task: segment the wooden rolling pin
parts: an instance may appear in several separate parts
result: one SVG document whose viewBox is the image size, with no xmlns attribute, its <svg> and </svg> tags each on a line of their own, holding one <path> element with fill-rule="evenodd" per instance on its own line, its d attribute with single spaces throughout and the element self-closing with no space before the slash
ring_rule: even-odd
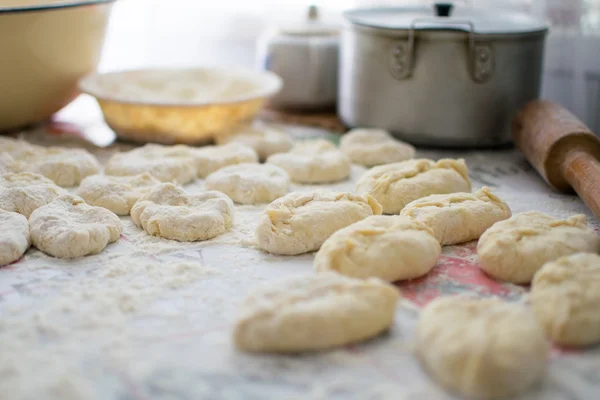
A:
<svg viewBox="0 0 600 400">
<path fill-rule="evenodd" d="M 537 100 L 526 105 L 513 120 L 513 136 L 516 144 L 547 183 L 559 190 L 567 192 L 572 189 L 580 196 L 597 218 L 600 218 L 600 142 L 593 132 L 588 128 L 572 114 L 561 106 L 551 102 Z"/>
</svg>

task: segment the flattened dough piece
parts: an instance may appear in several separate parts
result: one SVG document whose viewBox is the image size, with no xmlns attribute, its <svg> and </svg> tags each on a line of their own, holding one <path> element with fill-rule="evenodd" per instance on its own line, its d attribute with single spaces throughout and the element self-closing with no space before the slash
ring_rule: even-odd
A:
<svg viewBox="0 0 600 400">
<path fill-rule="evenodd" d="M 270 253 L 285 255 L 295 255 L 318 250 L 326 239 L 338 230 L 367 217 L 381 214 L 381 207 L 371 196 L 348 193 L 324 192 L 300 193 L 294 192 L 274 201 L 266 208 L 257 228 L 256 235 L 259 248 Z"/>
<path fill-rule="evenodd" d="M 539 212 L 525 212 L 496 223 L 481 236 L 477 249 L 481 268 L 492 277 L 514 283 L 530 283 L 534 275 L 546 262 L 553 261 L 561 257 L 580 252 L 589 252 L 596 253 L 600 251 L 600 237 L 586 225 L 586 217 L 582 215 L 576 215 L 564 220 L 558 219 Z"/>
<path fill-rule="evenodd" d="M 358 164 L 368 167 L 399 162 L 414 158 L 415 152 L 415 148 L 409 144 L 395 139 L 386 130 L 360 128 L 351 130 L 342 137 L 340 141 L 340 150 L 347 155 L 352 162 Z"/>
<path fill-rule="evenodd" d="M 31 242 L 30 243 L 29 225 L 26 217 L 20 214 L 0 209 L 0 266 L 7 265 L 21 258 L 30 246 Z"/>
<path fill-rule="evenodd" d="M 34 210 L 49 203 L 59 196 L 67 194 L 65 190 L 57 186 L 50 180 L 40 175 L 23 171 L 22 173 L 8 173 L 0 176 L 0 209 L 21 214 L 28 218 Z"/>
<path fill-rule="evenodd" d="M 221 169 L 208 176 L 205 182 L 205 188 L 209 190 L 216 190 L 226 194 L 236 203 L 245 204 L 249 204 L 268 203 L 287 194 L 290 182 L 288 174 L 282 169 L 274 165 L 268 164 L 244 163 L 242 164 L 232 165 Z"/>
<path fill-rule="evenodd" d="M 216 144 L 221 145 L 232 143 L 237 143 L 245 145 L 254 149 L 258 155 L 261 161 L 265 161 L 270 155 L 289 151 L 293 147 L 293 142 L 289 135 L 284 130 L 271 126 L 257 126 L 245 129 L 241 132 L 229 135 L 220 135 L 215 138 Z"/>
<path fill-rule="evenodd" d="M 122 231 L 122 225 L 119 217 L 107 209 L 88 205 L 81 198 L 68 194 L 57 198 L 48 204 L 37 209 L 32 213 L 29 219 L 30 232 L 33 245 L 41 251 L 52 256 L 60 258 L 75 258 L 99 253 L 110 243 L 117 241 Z"/>
<path fill-rule="evenodd" d="M 536 274 L 533 280 L 530 295 L 532 307 L 537 319 L 544 329 L 547 337 L 557 344 L 568 346 L 586 346 L 600 342 L 600 255 L 588 253 L 576 253 L 545 264 Z"/>
<path fill-rule="evenodd" d="M 361 278 L 377 277 L 390 282 L 407 279 L 412 279 L 426 274 L 436 265 L 441 252 L 441 246 L 433 236 L 433 232 L 428 227 L 410 218 L 399 216 L 378 216 L 369 217 L 337 231 L 326 240 L 317 253 L 314 262 L 316 272 L 334 271 L 350 277 Z"/>
<path fill-rule="evenodd" d="M 86 150 L 78 148 L 48 147 L 35 146 L 33 150 L 22 153 L 17 159 L 21 165 L 21 170 L 39 174 L 48 178 L 58 185 L 64 187 L 72 187 L 78 185 L 85 177 L 99 173 L 101 169 L 101 167 L 96 157 Z"/>
<path fill-rule="evenodd" d="M 129 215 L 132 206 L 141 196 L 149 192 L 150 189 L 161 182 L 148 173 L 143 173 L 135 176 L 126 176 L 120 177 L 116 176 L 96 175 L 90 176 L 83 180 L 77 191 L 77 195 L 84 199 L 88 204 L 105 208 L 113 212 L 118 215 Z"/>
<path fill-rule="evenodd" d="M 459 192 L 470 192 L 471 188 L 467 167 L 463 159 L 444 159 L 437 161 L 425 159 L 417 159 L 375 167 L 364 173 L 357 183 L 356 191 L 360 193 L 369 193 L 382 205 L 384 214 L 398 214 L 409 202 L 434 194 L 443 194 Z"/>
<path fill-rule="evenodd" d="M 215 191 L 207 191 L 195 194 L 189 194 L 182 188 L 169 183 L 163 183 L 155 186 L 152 190 L 137 201 L 131 210 L 131 217 L 134 223 L 151 235 L 181 241 L 195 241 L 211 239 L 225 232 L 232 226 L 234 214 L 233 202 L 225 194 Z"/>
<path fill-rule="evenodd" d="M 392 324 L 399 295 L 399 291 L 394 287 L 376 279 L 362 280 L 351 279 L 334 273 L 327 273 L 316 276 L 306 276 L 283 280 L 253 292 L 243 301 L 239 317 L 235 324 L 233 338 L 235 346 L 239 349 L 251 352 L 272 352 L 287 353 L 322 350 L 354 343 L 371 338 L 387 330 Z"/>
<path fill-rule="evenodd" d="M 191 154 L 190 148 L 182 145 L 174 146 L 166 146 L 154 144 L 148 144 L 127 152 L 118 153 L 112 156 L 108 161 L 105 167 L 105 174 L 115 176 L 134 176 L 146 172 L 163 182 L 172 182 L 184 184 L 196 179 L 197 175 L 195 162 Z"/>
<path fill-rule="evenodd" d="M 195 160 L 198 176 L 203 178 L 216 171 L 227 166 L 244 163 L 258 163 L 258 156 L 252 148 L 239 143 L 231 143 L 219 146 L 207 146 L 192 150 L 192 155 Z"/>
<path fill-rule="evenodd" d="M 20 166 L 18 162 L 7 152 L 2 152 L 0 155 L 0 174 L 3 174 L 12 172 L 14 173 L 20 171 Z"/>
<path fill-rule="evenodd" d="M 326 140 L 318 139 L 320 140 L 310 140 L 297 143 L 288 153 L 280 153 L 270 156 L 267 160 L 267 162 L 278 166 L 287 171 L 292 181 L 300 183 L 330 183 L 340 181 L 346 179 L 350 174 L 350 160 L 333 144 Z"/>
<path fill-rule="evenodd" d="M 433 230 L 434 235 L 441 245 L 449 245 L 471 241 L 477 239 L 490 227 L 497 222 L 511 217 L 511 211 L 507 204 L 492 193 L 488 187 L 485 187 L 475 193 L 454 193 L 428 196 L 411 202 L 402 209 L 401 215 L 409 217 L 423 223 Z"/>
<path fill-rule="evenodd" d="M 421 312 L 416 334 L 418 357 L 424 367 L 435 380 L 446 389 L 470 399 L 498 399 L 516 395 L 529 389 L 543 377 L 550 349 L 542 330 L 529 310 L 522 305 L 508 303 L 496 298 L 478 299 L 461 296 L 439 298 L 428 304 Z"/>
</svg>

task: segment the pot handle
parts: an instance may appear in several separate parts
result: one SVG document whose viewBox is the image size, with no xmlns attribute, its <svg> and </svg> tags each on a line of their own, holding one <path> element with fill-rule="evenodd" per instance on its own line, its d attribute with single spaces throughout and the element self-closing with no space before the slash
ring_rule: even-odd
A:
<svg viewBox="0 0 600 400">
<path fill-rule="evenodd" d="M 472 80 L 477 83 L 484 83 L 488 81 L 493 77 L 494 69 L 494 57 L 493 50 L 490 44 L 477 40 L 473 22 L 469 20 L 454 20 L 450 21 L 438 18 L 419 18 L 413 20 L 409 26 L 408 35 L 408 40 L 404 41 L 396 41 L 392 44 L 391 59 L 391 70 L 392 74 L 396 79 L 403 80 L 409 78 L 412 74 L 414 68 L 415 40 L 417 25 L 425 23 L 439 25 L 452 30 L 457 30 L 463 27 L 465 32 L 468 34 L 467 39 L 469 51 L 468 67 Z"/>
</svg>

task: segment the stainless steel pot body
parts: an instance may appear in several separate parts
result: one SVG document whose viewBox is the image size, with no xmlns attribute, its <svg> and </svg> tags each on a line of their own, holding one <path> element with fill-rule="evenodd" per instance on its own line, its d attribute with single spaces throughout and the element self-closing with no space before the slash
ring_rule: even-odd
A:
<svg viewBox="0 0 600 400">
<path fill-rule="evenodd" d="M 467 27 L 466 31 L 432 30 L 399 30 L 350 25 L 343 32 L 340 55 L 340 73 L 338 111 L 342 120 L 350 127 L 376 127 L 390 130 L 396 137 L 417 145 L 451 147 L 486 147 L 506 144 L 511 141 L 511 120 L 521 106 L 539 96 L 540 90 L 546 32 L 505 35 L 487 35 L 475 34 Z"/>
</svg>

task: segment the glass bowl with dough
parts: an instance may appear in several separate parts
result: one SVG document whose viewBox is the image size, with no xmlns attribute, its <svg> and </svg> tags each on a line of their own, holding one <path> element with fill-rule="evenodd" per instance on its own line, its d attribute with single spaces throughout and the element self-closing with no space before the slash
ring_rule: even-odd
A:
<svg viewBox="0 0 600 400">
<path fill-rule="evenodd" d="M 116 133 L 122 139 L 139 142 L 154 142 L 166 144 L 203 144 L 211 141 L 217 136 L 234 132 L 251 123 L 267 98 L 279 91 L 282 85 L 280 77 L 270 72 L 258 72 L 249 70 L 232 68 L 186 68 L 184 69 L 153 69 L 133 70 L 90 75 L 80 82 L 81 90 L 95 97 L 101 108 L 106 122 Z"/>
</svg>

